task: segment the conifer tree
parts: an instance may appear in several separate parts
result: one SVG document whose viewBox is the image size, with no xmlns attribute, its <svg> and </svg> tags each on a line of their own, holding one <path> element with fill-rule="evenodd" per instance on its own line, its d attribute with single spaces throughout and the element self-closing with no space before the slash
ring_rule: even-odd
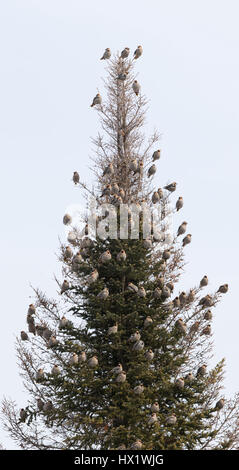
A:
<svg viewBox="0 0 239 470">
<path fill-rule="evenodd" d="M 128 48 L 112 57 L 108 48 L 101 58 L 106 61 L 107 78 L 104 82 L 105 93 L 95 95 L 91 107 L 98 113 L 102 131 L 93 141 L 96 151 L 93 169 L 96 179 L 96 186 L 92 191 L 75 170 L 73 178 L 76 188 L 84 190 L 88 196 L 89 205 L 95 200 L 95 210 L 86 218 L 83 233 L 73 223 L 69 214 L 64 215 L 63 222 L 70 227 L 67 242 L 61 245 L 59 258 L 62 263 L 63 279 L 57 281 L 59 295 L 57 300 L 48 299 L 42 291 L 35 289 L 35 303 L 30 305 L 27 314 L 28 332 L 22 331 L 17 343 L 17 355 L 28 398 L 27 404 L 20 406 L 5 398 L 2 405 L 5 427 L 12 437 L 21 447 L 28 449 L 142 449 L 151 450 L 174 449 L 238 449 L 238 396 L 227 400 L 222 395 L 224 359 L 211 369 L 208 365 L 213 351 L 211 327 L 212 313 L 221 296 L 228 291 L 228 284 L 222 284 L 216 292 L 207 293 L 208 277 L 204 276 L 197 286 L 178 292 L 177 283 L 184 267 L 184 248 L 191 241 L 186 222 L 182 222 L 175 234 L 168 225 L 169 217 L 182 210 L 183 200 L 181 195 L 175 197 L 176 183 L 172 182 L 162 188 L 155 189 L 152 181 L 160 166 L 159 134 L 155 132 L 147 141 L 143 133 L 147 101 L 136 78 L 134 65 L 141 59 L 142 49 L 139 45 L 131 59 Z M 122 206 L 127 207 L 128 236 L 122 236 Z M 150 216 L 150 232 L 145 235 L 145 221 L 146 207 Z M 109 223 L 112 213 L 115 221 L 116 237 Z M 106 237 L 100 236 L 105 229 Z M 92 231 L 96 224 L 97 232 Z M 158 214 L 152 218 L 153 211 Z"/>
</svg>

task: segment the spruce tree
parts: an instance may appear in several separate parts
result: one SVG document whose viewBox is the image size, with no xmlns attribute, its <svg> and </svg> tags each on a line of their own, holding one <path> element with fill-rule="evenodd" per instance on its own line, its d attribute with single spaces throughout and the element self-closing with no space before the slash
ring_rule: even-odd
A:
<svg viewBox="0 0 239 470">
<path fill-rule="evenodd" d="M 73 180 L 77 188 L 86 192 L 89 207 L 95 201 L 95 209 L 85 221 L 84 233 L 74 226 L 69 215 L 65 214 L 63 222 L 70 227 L 67 243 L 61 243 L 59 259 L 62 263 L 63 280 L 57 280 L 59 299 L 49 299 L 39 289 L 35 290 L 35 303 L 30 305 L 27 314 L 28 333 L 23 332 L 17 342 L 17 355 L 25 387 L 29 397 L 27 405 L 18 407 L 12 400 L 3 399 L 3 411 L 5 427 L 16 442 L 25 449 L 174 449 L 235 449 L 238 445 L 238 396 L 228 400 L 222 395 L 224 359 L 210 370 L 208 364 L 213 353 L 211 327 L 212 311 L 228 287 L 225 283 L 215 292 L 207 293 L 208 278 L 204 276 L 197 286 L 178 292 L 176 286 L 184 266 L 184 247 L 191 241 L 186 222 L 182 222 L 177 232 L 173 234 L 167 221 L 177 212 L 182 211 L 183 201 L 181 195 L 175 197 L 176 184 L 173 182 L 163 188 L 153 188 L 154 171 L 160 168 L 159 134 L 155 132 L 147 141 L 143 133 L 147 103 L 135 75 L 135 64 L 142 58 L 138 47 L 133 58 L 126 51 L 113 57 L 106 51 L 102 57 L 106 62 L 107 77 L 104 83 L 106 93 L 96 95 L 91 106 L 98 114 L 102 131 L 93 141 L 95 146 L 94 170 L 96 181 L 93 191 L 74 171 Z M 128 205 L 127 216 L 129 235 L 122 237 L 122 205 Z M 145 234 L 145 208 L 150 208 L 150 233 Z M 116 236 L 108 225 L 111 212 L 116 214 Z M 106 237 L 100 236 L 106 226 Z M 152 219 L 153 210 L 157 215 L 157 219 Z"/>
</svg>

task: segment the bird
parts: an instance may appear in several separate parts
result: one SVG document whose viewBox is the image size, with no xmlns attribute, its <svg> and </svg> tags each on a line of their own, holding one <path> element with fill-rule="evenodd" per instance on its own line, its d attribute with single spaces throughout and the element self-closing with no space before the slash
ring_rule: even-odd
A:
<svg viewBox="0 0 239 470">
<path fill-rule="evenodd" d="M 122 187 L 121 189 L 120 187 L 118 194 L 122 199 L 123 200 L 125 196 L 125 192 Z"/>
<path fill-rule="evenodd" d="M 205 376 L 206 374 L 207 365 L 205 364 L 204 364 L 198 368 L 197 373 L 198 376 Z"/>
<path fill-rule="evenodd" d="M 44 380 L 44 370 L 41 368 L 39 368 L 36 373 L 36 380 L 37 382 L 42 380 L 43 378 Z"/>
<path fill-rule="evenodd" d="M 116 322 L 116 324 L 108 328 L 108 335 L 115 334 L 118 332 L 118 325 Z"/>
<path fill-rule="evenodd" d="M 148 420 L 148 424 L 151 425 L 155 424 L 158 420 L 156 413 L 152 413 L 152 414 Z"/>
<path fill-rule="evenodd" d="M 164 189 L 165 189 L 170 192 L 174 192 L 176 189 L 177 184 L 178 183 L 175 182 L 171 183 L 165 186 Z"/>
<path fill-rule="evenodd" d="M 109 372 L 117 375 L 124 370 L 123 369 L 123 368 L 121 363 L 117 363 L 119 364 L 113 368 L 113 369 Z"/>
<path fill-rule="evenodd" d="M 28 310 L 28 315 L 34 315 L 36 313 L 36 309 L 34 305 L 32 304 L 30 304 Z"/>
<path fill-rule="evenodd" d="M 53 408 L 53 404 L 51 400 L 48 400 L 43 406 L 43 410 L 44 412 L 48 412 L 52 410 Z"/>
<path fill-rule="evenodd" d="M 143 286 L 142 286 L 138 288 L 137 295 L 142 298 L 145 298 L 146 296 L 146 292 Z"/>
<path fill-rule="evenodd" d="M 134 52 L 134 59 L 138 59 L 142 54 L 143 50 L 141 45 L 139 45 Z"/>
<path fill-rule="evenodd" d="M 29 338 L 26 332 L 25 331 L 21 331 L 21 340 L 24 341 L 30 340 L 29 339 Z"/>
<path fill-rule="evenodd" d="M 61 294 L 62 294 L 67 291 L 70 287 L 69 282 L 66 280 L 64 280 L 61 287 Z"/>
<path fill-rule="evenodd" d="M 192 242 L 191 241 L 192 236 L 193 235 L 189 234 L 187 235 L 183 238 L 183 242 L 182 243 L 183 247 Z"/>
<path fill-rule="evenodd" d="M 26 422 L 25 421 L 27 417 L 27 413 L 24 408 L 21 408 L 20 413 L 20 419 L 22 422 Z"/>
<path fill-rule="evenodd" d="M 205 312 L 204 317 L 205 320 L 211 320 L 212 318 L 212 314 L 211 310 L 209 310 Z"/>
<path fill-rule="evenodd" d="M 99 298 L 101 300 L 105 300 L 107 299 L 109 295 L 109 291 L 108 288 L 105 287 L 103 290 L 98 293 L 97 298 Z"/>
<path fill-rule="evenodd" d="M 177 236 L 179 236 L 185 233 L 186 231 L 187 226 L 187 222 L 183 221 L 185 222 L 181 222 L 183 223 L 178 227 Z"/>
<path fill-rule="evenodd" d="M 122 262 L 120 261 L 125 261 L 127 256 L 125 250 L 122 249 L 117 255 L 117 261 Z"/>
<path fill-rule="evenodd" d="M 135 173 L 137 172 L 138 168 L 138 163 L 136 159 L 133 159 L 129 164 L 129 166 L 130 170 L 134 172 Z"/>
<path fill-rule="evenodd" d="M 112 188 L 111 184 L 107 184 L 105 188 L 104 188 L 100 197 L 102 198 L 102 197 L 106 196 L 110 196 L 112 189 Z"/>
<path fill-rule="evenodd" d="M 172 293 L 174 289 L 174 285 L 172 281 L 169 281 L 166 285 L 166 287 L 170 289 L 170 290 Z"/>
<path fill-rule="evenodd" d="M 83 259 L 81 253 L 79 252 L 81 251 L 77 252 L 74 256 L 72 260 L 72 266 L 74 270 L 78 270 L 79 267 L 82 262 L 83 264 Z"/>
<path fill-rule="evenodd" d="M 157 283 L 160 288 L 162 289 L 164 285 L 164 278 L 161 276 L 160 275 L 157 279 Z"/>
<path fill-rule="evenodd" d="M 176 203 L 176 210 L 179 211 L 183 206 L 183 198 L 181 197 L 179 197 Z"/>
<path fill-rule="evenodd" d="M 155 289 L 153 294 L 156 299 L 161 299 L 162 294 L 162 290 L 158 287 L 156 288 Z"/>
<path fill-rule="evenodd" d="M 187 296 L 185 292 L 183 291 L 182 291 L 179 296 L 180 304 L 180 306 L 186 305 L 185 304 L 187 300 Z"/>
<path fill-rule="evenodd" d="M 81 362 L 85 362 L 86 360 L 86 355 L 85 351 L 81 351 L 78 356 L 78 360 Z"/>
<path fill-rule="evenodd" d="M 27 316 L 27 323 L 30 324 L 35 324 L 35 320 L 33 316 L 32 315 L 28 313 Z"/>
<path fill-rule="evenodd" d="M 140 340 L 141 336 L 139 331 L 137 330 L 135 333 L 131 334 L 130 339 L 129 337 L 129 342 L 135 342 Z"/>
<path fill-rule="evenodd" d="M 51 348 L 57 345 L 58 343 L 58 341 L 54 335 L 51 335 L 50 340 L 49 338 L 48 344 L 49 348 Z"/>
<path fill-rule="evenodd" d="M 102 60 L 106 60 L 110 58 L 111 57 L 111 53 L 110 48 L 106 48 L 101 58 L 99 59 Z"/>
<path fill-rule="evenodd" d="M 97 269 L 94 269 L 90 274 L 88 277 L 88 283 L 91 284 L 97 281 L 98 277 L 99 277 L 99 273 L 98 273 Z"/>
<path fill-rule="evenodd" d="M 97 366 L 98 366 L 98 360 L 97 355 L 96 357 L 95 355 L 91 357 L 88 361 L 88 363 L 89 367 L 93 368 Z"/>
<path fill-rule="evenodd" d="M 74 365 L 78 364 L 79 359 L 77 354 L 74 352 L 70 358 L 69 361 L 69 365 L 73 366 Z"/>
<path fill-rule="evenodd" d="M 43 330 L 43 334 L 41 335 L 45 338 L 44 339 L 48 340 L 50 339 L 52 335 L 52 331 L 47 327 L 46 326 Z"/>
<path fill-rule="evenodd" d="M 145 358 L 150 361 L 154 358 L 154 352 L 150 349 L 146 351 L 145 354 Z"/>
<path fill-rule="evenodd" d="M 144 390 L 144 386 L 141 384 L 139 385 L 134 387 L 134 389 L 133 389 L 135 394 L 138 395 L 142 394 Z"/>
<path fill-rule="evenodd" d="M 114 170 L 113 165 L 112 163 L 108 163 L 110 164 L 106 167 L 105 168 L 103 172 L 103 178 L 105 175 L 109 175 L 112 176 L 114 174 Z"/>
<path fill-rule="evenodd" d="M 127 290 L 131 291 L 129 292 L 137 293 L 138 291 L 138 287 L 132 283 L 130 282 L 127 287 Z"/>
<path fill-rule="evenodd" d="M 72 221 L 72 219 L 70 215 L 66 213 L 63 218 L 63 224 L 65 225 L 69 225 Z"/>
<path fill-rule="evenodd" d="M 159 187 L 157 191 L 160 198 L 160 200 L 163 196 L 163 192 L 162 188 Z"/>
<path fill-rule="evenodd" d="M 172 414 L 166 417 L 166 419 L 165 423 L 168 425 L 172 425 L 176 424 L 177 420 L 177 418 L 175 414 L 173 412 Z"/>
<path fill-rule="evenodd" d="M 152 156 L 152 160 L 155 161 L 160 159 L 160 149 L 159 149 L 155 151 L 154 151 Z"/>
<path fill-rule="evenodd" d="M 191 372 L 189 373 L 185 376 L 185 382 L 190 383 L 194 380 L 194 377 L 192 373 Z"/>
<path fill-rule="evenodd" d="M 213 305 L 213 301 L 212 297 L 209 294 L 204 297 L 200 299 L 199 304 L 200 305 L 202 305 L 202 308 L 209 307 L 210 307 Z"/>
<path fill-rule="evenodd" d="M 37 335 L 42 337 L 43 336 L 43 332 L 45 327 L 41 325 L 36 325 L 36 333 Z"/>
<path fill-rule="evenodd" d="M 128 57 L 130 52 L 130 49 L 127 47 L 126 47 L 122 50 L 121 54 L 121 58 L 124 59 Z"/>
<path fill-rule="evenodd" d="M 62 316 L 61 320 L 60 318 L 59 326 L 60 330 L 62 328 L 64 328 L 68 325 L 69 321 L 65 316 Z"/>
<path fill-rule="evenodd" d="M 156 191 L 155 191 L 152 196 L 152 203 L 155 204 L 160 200 L 160 197 L 158 192 Z"/>
<path fill-rule="evenodd" d="M 148 249 L 152 248 L 152 242 L 151 238 L 146 238 L 145 240 L 144 238 L 143 244 L 144 248 Z"/>
<path fill-rule="evenodd" d="M 200 287 L 204 287 L 208 285 L 208 279 L 207 275 L 204 275 L 200 282 Z"/>
<path fill-rule="evenodd" d="M 44 403 L 41 398 L 38 398 L 37 401 L 38 410 L 41 411 L 43 410 L 44 404 Z"/>
<path fill-rule="evenodd" d="M 29 332 L 34 334 L 35 336 L 36 332 L 36 328 L 34 323 L 29 323 L 28 326 L 28 330 Z"/>
<path fill-rule="evenodd" d="M 211 325 L 207 325 L 202 331 L 200 336 L 205 335 L 210 335 L 211 333 Z"/>
<path fill-rule="evenodd" d="M 159 410 L 159 406 L 158 402 L 156 402 L 151 405 L 151 409 L 152 413 L 157 413 Z"/>
<path fill-rule="evenodd" d="M 122 370 L 118 375 L 117 373 L 117 376 L 115 380 L 118 383 L 124 383 L 126 380 L 126 372 Z"/>
<path fill-rule="evenodd" d="M 76 171 L 73 172 L 73 177 L 72 179 L 75 185 L 79 184 L 80 179 L 79 175 L 80 174 Z"/>
<path fill-rule="evenodd" d="M 101 263 L 105 263 L 110 261 L 112 257 L 110 252 L 111 251 L 107 250 L 101 254 L 99 260 Z"/>
<path fill-rule="evenodd" d="M 138 439 L 131 445 L 131 449 L 134 450 L 141 450 L 143 446 L 142 441 L 139 439 Z"/>
<path fill-rule="evenodd" d="M 57 365 L 53 365 L 52 369 L 51 370 L 51 374 L 56 376 L 60 375 L 61 371 L 60 372 L 60 367 Z"/>
<path fill-rule="evenodd" d="M 171 254 L 170 250 L 164 250 L 163 255 L 162 253 L 162 258 L 166 261 L 170 258 Z"/>
<path fill-rule="evenodd" d="M 219 400 L 218 400 L 215 406 L 215 409 L 219 411 L 220 410 L 224 407 L 225 401 L 223 398 Z"/>
<path fill-rule="evenodd" d="M 119 190 L 119 187 L 117 183 L 115 181 L 112 185 L 112 190 L 113 194 L 118 194 Z M 112 168 L 113 170 L 113 165 Z"/>
<path fill-rule="evenodd" d="M 68 242 L 72 244 L 72 245 L 76 245 L 77 237 L 75 232 L 74 231 L 70 231 L 68 234 L 67 238 Z"/>
<path fill-rule="evenodd" d="M 228 284 L 223 284 L 225 285 L 221 285 L 218 290 L 217 292 L 220 293 L 227 293 L 228 289 Z"/>
<path fill-rule="evenodd" d="M 190 289 L 190 291 L 187 297 L 187 301 L 189 302 L 193 302 L 195 298 L 195 291 L 196 290 Z"/>
<path fill-rule="evenodd" d="M 140 89 L 140 85 L 138 81 L 136 80 L 134 80 L 132 87 L 134 92 L 136 95 L 137 96 L 138 96 Z"/>
<path fill-rule="evenodd" d="M 149 169 L 147 174 L 148 176 L 148 178 L 152 176 L 156 173 L 156 166 L 154 163 Z"/>
<path fill-rule="evenodd" d="M 128 72 L 126 71 L 124 72 L 122 72 L 118 74 L 117 79 L 117 80 L 124 81 L 126 80 Z"/>
<path fill-rule="evenodd" d="M 64 253 L 64 259 L 66 260 L 72 258 L 73 254 L 71 247 L 67 246 L 66 247 Z"/>
<path fill-rule="evenodd" d="M 180 306 L 180 301 L 178 296 L 176 296 L 173 301 L 173 304 L 175 308 L 179 308 Z"/>
<path fill-rule="evenodd" d="M 171 290 L 166 286 L 164 286 L 162 290 L 162 295 L 165 299 L 166 298 L 170 297 L 171 293 Z"/>
<path fill-rule="evenodd" d="M 124 444 L 120 445 L 120 446 L 115 449 L 117 450 L 126 450 L 126 446 Z"/>
<path fill-rule="evenodd" d="M 144 342 L 141 340 L 137 341 L 136 341 L 133 346 L 133 350 L 138 351 L 142 351 L 144 348 Z"/>
<path fill-rule="evenodd" d="M 95 97 L 93 99 L 91 106 L 92 107 L 96 105 L 100 105 L 102 102 L 102 98 L 100 94 L 101 93 L 97 93 Z"/>
<path fill-rule="evenodd" d="M 189 332 L 190 336 L 191 335 L 197 332 L 199 328 L 200 324 L 200 322 L 199 321 L 195 321 L 191 326 Z"/>
<path fill-rule="evenodd" d="M 184 387 L 184 378 L 180 377 L 182 378 L 178 378 L 175 382 L 176 387 L 180 389 L 183 389 Z"/>
<path fill-rule="evenodd" d="M 175 323 L 176 328 L 181 332 L 185 334 L 186 334 L 187 330 L 187 328 L 185 323 L 180 317 Z"/>
<path fill-rule="evenodd" d="M 147 316 L 144 321 L 144 327 L 146 328 L 152 324 L 153 322 L 152 318 L 149 316 Z"/>
</svg>

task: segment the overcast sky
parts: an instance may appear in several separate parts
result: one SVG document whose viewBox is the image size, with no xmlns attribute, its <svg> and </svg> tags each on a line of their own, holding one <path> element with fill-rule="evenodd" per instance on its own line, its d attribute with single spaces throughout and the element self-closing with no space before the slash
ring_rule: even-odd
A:
<svg viewBox="0 0 239 470">
<path fill-rule="evenodd" d="M 15 336 L 25 327 L 26 310 L 32 295 L 30 284 L 39 287 L 51 296 L 55 295 L 54 273 L 61 275 L 56 256 L 59 244 L 58 237 L 64 240 L 65 234 L 61 219 L 67 207 L 82 201 L 79 190 L 71 183 L 72 171 L 78 170 L 83 180 L 94 181 L 89 169 L 92 148 L 90 137 L 97 133 L 97 114 L 89 106 L 98 87 L 104 96 L 102 80 L 104 76 L 104 64 L 98 60 L 107 46 L 115 52 L 127 46 L 133 51 L 139 43 L 143 46 L 143 56 L 137 62 L 138 79 L 150 102 L 146 128 L 148 133 L 156 127 L 162 135 L 161 147 L 162 155 L 155 181 L 157 187 L 172 181 L 178 181 L 177 197 L 184 196 L 185 206 L 175 221 L 175 228 L 183 220 L 187 220 L 193 243 L 185 249 L 187 264 L 182 286 L 186 289 L 197 284 L 204 274 L 209 275 L 211 291 L 228 281 L 230 290 L 215 311 L 213 326 L 215 342 L 215 362 L 225 356 L 227 367 L 225 383 L 227 395 L 233 394 L 238 388 L 238 292 L 239 288 L 238 255 L 239 225 L 238 221 L 239 95 L 239 31 L 238 24 L 239 6 L 237 0 L 182 0 L 114 1 L 46 0 L 10 0 L 0 2 L 0 149 L 1 169 L 0 173 L 1 207 L 1 315 L 0 346 L 1 396 L 12 396 L 21 407 L 28 404 L 17 369 L 14 347 Z M 13 448 L 12 442 L 2 430 L 0 440 L 6 448 Z"/>
</svg>

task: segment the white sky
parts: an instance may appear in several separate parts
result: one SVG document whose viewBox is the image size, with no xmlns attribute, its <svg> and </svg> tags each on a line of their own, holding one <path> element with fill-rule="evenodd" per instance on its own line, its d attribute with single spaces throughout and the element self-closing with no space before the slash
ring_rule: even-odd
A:
<svg viewBox="0 0 239 470">
<path fill-rule="evenodd" d="M 133 51 L 138 44 L 143 44 L 143 56 L 137 61 L 138 81 L 151 102 L 147 120 L 147 131 L 156 127 L 162 134 L 162 157 L 155 180 L 156 188 L 170 181 L 178 181 L 177 197 L 183 195 L 185 207 L 176 218 L 175 227 L 183 220 L 188 220 L 188 231 L 193 234 L 191 246 L 186 247 L 188 265 L 183 280 L 185 289 L 197 284 L 205 273 L 210 277 L 210 291 L 227 281 L 231 288 L 215 311 L 213 327 L 215 335 L 215 361 L 227 357 L 226 392 L 231 394 L 238 390 L 238 244 L 239 226 L 238 221 L 239 87 L 239 54 L 238 2 L 231 0 L 192 1 L 188 0 L 109 1 L 43 0 L 8 0 L 0 3 L 0 151 L 1 167 L 0 176 L 1 203 L 1 313 L 0 348 L 1 394 L 15 398 L 20 407 L 27 405 L 16 364 L 14 339 L 25 326 L 26 311 L 32 295 L 30 284 L 40 287 L 53 297 L 55 292 L 54 273 L 61 273 L 57 262 L 58 236 L 64 239 L 63 215 L 67 206 L 83 200 L 71 181 L 73 171 L 78 170 L 83 180 L 93 181 L 88 167 L 92 153 L 90 137 L 97 135 L 97 115 L 89 106 L 98 86 L 104 97 L 101 79 L 104 75 L 104 65 L 99 59 L 106 46 L 117 52 L 127 46 Z M 6 448 L 13 448 L 11 441 L 2 430 L 0 440 Z"/>
</svg>

